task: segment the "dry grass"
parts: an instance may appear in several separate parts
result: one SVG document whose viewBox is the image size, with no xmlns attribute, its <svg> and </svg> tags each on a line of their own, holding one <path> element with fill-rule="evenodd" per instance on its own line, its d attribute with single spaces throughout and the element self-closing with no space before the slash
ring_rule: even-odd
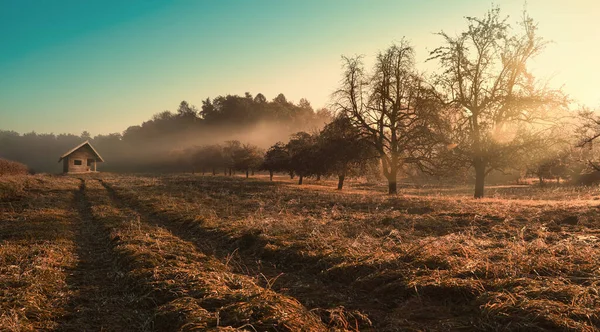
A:
<svg viewBox="0 0 600 332">
<path fill-rule="evenodd" d="M 27 166 L 21 163 L 13 161 L 0 158 L 0 176 L 19 175 L 29 174 L 28 173 L 29 171 Z"/>
<path fill-rule="evenodd" d="M 93 217 L 106 227 L 114 244 L 119 263 L 128 267 L 131 280 L 135 280 L 147 290 L 147 297 L 156 307 L 153 323 L 156 330 L 181 330 L 185 331 L 235 328 L 245 330 L 268 331 L 320 331 L 325 329 L 314 315 L 310 313 L 295 300 L 281 295 L 259 286 L 248 276 L 232 273 L 229 267 L 213 257 L 197 249 L 195 245 L 172 234 L 147 215 L 141 215 L 122 204 L 115 206 L 105 189 L 96 182 L 88 181 L 88 189 Z"/>
<path fill-rule="evenodd" d="M 121 177 L 104 179 L 123 197 L 179 227 L 203 236 L 220 256 L 238 262 L 238 271 L 246 270 L 248 274 L 276 276 L 285 273 L 275 284 L 276 289 L 294 296 L 321 315 L 324 323 L 335 325 L 330 313 L 345 307 L 345 317 L 368 316 L 338 325 L 347 327 L 356 324 L 362 329 L 370 329 L 369 319 L 377 330 L 415 329 L 445 330 L 452 329 L 536 329 L 597 330 L 600 325 L 597 309 L 600 305 L 598 290 L 600 273 L 598 208 L 586 200 L 573 201 L 574 190 L 566 189 L 562 201 L 532 200 L 528 193 L 520 200 L 515 192 L 508 192 L 509 199 L 498 197 L 477 201 L 449 195 L 436 195 L 432 192 L 394 197 L 354 188 L 347 194 L 314 185 L 302 189 L 284 182 L 273 184 L 249 180 L 190 176 L 148 177 Z M 527 192 L 537 191 L 542 199 L 544 189 L 526 188 Z M 551 194 L 560 197 L 556 189 L 550 188 Z"/>
<path fill-rule="evenodd" d="M 401 196 L 389 197 L 377 187 L 356 182 L 343 192 L 332 190 L 328 181 L 310 182 L 301 188 L 282 178 L 273 183 L 251 179 L 187 175 L 145 176 L 101 174 L 100 181 L 88 176 L 82 195 L 87 207 L 74 216 L 73 199 L 80 181 L 66 177 L 30 176 L 1 178 L 0 269 L 0 326 L 10 330 L 50 329 L 63 327 L 95 329 L 77 319 L 64 323 L 73 313 L 68 301 L 85 301 L 77 283 L 70 284 L 65 272 L 81 263 L 77 248 L 89 246 L 72 234 L 86 218 L 99 228 L 88 234 L 106 238 L 106 253 L 102 257 L 119 277 L 132 306 L 136 306 L 144 319 L 119 321 L 123 330 L 207 330 L 290 331 L 347 330 L 351 331 L 544 330 L 600 331 L 600 220 L 596 189 L 569 187 L 495 187 L 487 191 L 493 197 L 476 201 L 467 197 L 467 188 L 403 187 Z M 101 240 L 94 248 L 104 247 Z"/>
<path fill-rule="evenodd" d="M 64 313 L 63 307 L 68 300 L 70 292 L 67 286 L 65 269 L 72 267 L 75 263 L 73 252 L 73 235 L 70 228 L 73 212 L 69 209 L 72 198 L 72 191 L 76 189 L 77 182 L 69 179 L 42 177 L 21 177 L 0 178 L 0 326 L 2 330 L 17 331 L 49 330 L 58 326 L 58 322 Z"/>
</svg>

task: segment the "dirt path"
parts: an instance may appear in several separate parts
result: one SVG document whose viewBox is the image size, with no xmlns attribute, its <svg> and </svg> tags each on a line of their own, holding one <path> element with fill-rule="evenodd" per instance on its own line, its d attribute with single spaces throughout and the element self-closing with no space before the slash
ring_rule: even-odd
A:
<svg viewBox="0 0 600 332">
<path fill-rule="evenodd" d="M 78 218 L 74 221 L 76 250 L 78 264 L 72 271 L 68 271 L 67 283 L 76 296 L 67 304 L 67 310 L 70 314 L 64 320 L 58 330 L 63 331 L 143 331 L 151 329 L 149 325 L 151 313 L 140 301 L 140 296 L 131 289 L 124 278 L 125 272 L 116 265 L 109 237 L 103 227 L 91 218 L 91 207 L 86 197 L 86 180 L 81 180 L 80 188 L 75 194 L 74 208 L 78 211 Z"/>
</svg>

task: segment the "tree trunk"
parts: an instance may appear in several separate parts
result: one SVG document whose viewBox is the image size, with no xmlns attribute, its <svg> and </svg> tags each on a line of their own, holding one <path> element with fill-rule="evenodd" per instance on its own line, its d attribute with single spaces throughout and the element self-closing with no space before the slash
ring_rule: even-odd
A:
<svg viewBox="0 0 600 332">
<path fill-rule="evenodd" d="M 321 174 L 317 174 L 317 176 L 316 180 L 319 181 L 321 180 Z"/>
<path fill-rule="evenodd" d="M 397 194 L 397 184 L 396 179 L 388 179 L 388 194 Z"/>
<path fill-rule="evenodd" d="M 539 182 L 540 186 L 544 186 L 544 181 L 543 176 L 539 175 L 538 174 Z"/>
<path fill-rule="evenodd" d="M 474 166 L 475 168 L 476 175 L 475 184 L 475 189 L 474 198 L 478 199 L 484 197 L 485 172 L 486 167 L 484 163 L 482 162 L 476 162 Z"/>
<path fill-rule="evenodd" d="M 289 173 L 290 177 L 290 179 L 294 179 L 295 174 L 294 173 L 293 171 Z"/>
<path fill-rule="evenodd" d="M 342 190 L 345 178 L 345 176 L 343 173 L 342 175 L 338 175 L 338 184 L 337 188 L 338 190 Z"/>
<path fill-rule="evenodd" d="M 390 169 L 389 173 L 387 177 L 388 181 L 388 194 L 392 195 L 393 194 L 397 194 L 397 169 L 395 166 L 391 166 Z"/>
<path fill-rule="evenodd" d="M 224 176 L 227 176 L 227 170 L 225 167 L 224 172 Z"/>
<path fill-rule="evenodd" d="M 388 181 L 388 194 L 397 194 L 397 171 L 398 173 L 397 159 L 393 154 L 389 163 L 386 158 L 381 158 L 382 168 L 384 175 Z"/>
<path fill-rule="evenodd" d="M 213 176 L 217 175 L 216 174 L 216 170 L 214 167 L 212 170 Z"/>
<path fill-rule="evenodd" d="M 303 181 L 303 176 L 300 175 L 299 178 L 298 185 L 302 185 Z"/>
<path fill-rule="evenodd" d="M 251 175 L 254 176 L 255 174 L 254 175 L 255 172 L 253 168 L 251 171 Z"/>
<path fill-rule="evenodd" d="M 271 181 L 273 181 L 273 171 L 270 170 L 269 172 L 270 180 Z"/>
<path fill-rule="evenodd" d="M 249 176 L 249 171 L 247 168 L 246 173 L 246 178 L 250 177 Z"/>
<path fill-rule="evenodd" d="M 233 169 L 229 168 L 229 176 L 232 176 L 232 170 Z"/>
</svg>

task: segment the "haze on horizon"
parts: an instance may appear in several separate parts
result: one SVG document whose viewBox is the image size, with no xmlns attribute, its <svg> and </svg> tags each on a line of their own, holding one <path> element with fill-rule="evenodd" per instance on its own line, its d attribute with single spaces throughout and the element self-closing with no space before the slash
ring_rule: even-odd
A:
<svg viewBox="0 0 600 332">
<path fill-rule="evenodd" d="M 0 40 L 2 44 L 0 55 L 0 129 L 24 132 L 80 134 L 84 129 L 95 135 L 122 131 L 129 126 L 139 124 L 158 112 L 175 109 L 182 99 L 200 108 L 202 99 L 229 94 L 262 93 L 270 100 L 281 92 L 292 102 L 307 98 L 314 108 L 326 106 L 340 79 L 341 55 L 365 54 L 368 60 L 378 51 L 405 37 L 415 46 L 419 69 L 429 70 L 434 64 L 425 62 L 429 52 L 441 44 L 441 38 L 433 33 L 443 30 L 450 33 L 461 30 L 465 25 L 464 16 L 480 16 L 493 6 L 491 2 L 471 0 L 453 1 L 348 1 L 228 1 L 207 3 L 199 1 L 81 1 L 71 0 L 61 2 L 0 0 Z M 578 103 L 596 107 L 600 105 L 600 68 L 596 59 L 600 46 L 600 25 L 596 21 L 600 3 L 591 0 L 559 1 L 528 0 L 525 8 L 539 24 L 539 35 L 552 42 L 533 64 L 534 75 L 551 79 L 551 86 L 561 86 Z M 494 1 L 513 23 L 523 10 L 524 2 L 515 0 Z"/>
</svg>

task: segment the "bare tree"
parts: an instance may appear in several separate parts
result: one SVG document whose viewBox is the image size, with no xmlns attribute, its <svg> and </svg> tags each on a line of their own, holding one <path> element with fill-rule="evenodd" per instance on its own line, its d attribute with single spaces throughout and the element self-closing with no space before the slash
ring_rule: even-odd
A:
<svg viewBox="0 0 600 332">
<path fill-rule="evenodd" d="M 520 23 L 521 30 L 515 32 L 500 15 L 499 8 L 493 8 L 482 18 L 467 17 L 467 30 L 454 37 L 444 32 L 438 33 L 444 40 L 444 45 L 431 52 L 431 59 L 438 59 L 442 71 L 437 76 L 436 85 L 442 95 L 453 129 L 450 136 L 454 155 L 466 165 L 475 168 L 475 198 L 483 198 L 485 178 L 490 171 L 496 169 L 500 170 L 509 164 L 516 154 L 526 152 L 528 144 L 551 125 L 552 111 L 566 105 L 566 97 L 559 91 L 549 89 L 544 85 L 538 84 L 527 68 L 528 61 L 541 52 L 546 44 L 537 34 L 537 25 L 525 12 Z"/>
<path fill-rule="evenodd" d="M 417 74 L 414 68 L 414 50 L 405 40 L 398 45 L 393 45 L 377 56 L 376 63 L 372 73 L 365 73 L 361 57 L 348 58 L 344 57 L 344 74 L 340 89 L 335 93 L 337 109 L 343 113 L 380 154 L 383 172 L 388 181 L 388 193 L 393 194 L 397 193 L 397 174 L 406 163 L 414 163 L 424 170 L 430 168 L 436 145 L 440 143 L 435 134 L 435 127 L 439 125 L 438 111 L 431 90 L 426 87 L 421 76 Z"/>
</svg>

